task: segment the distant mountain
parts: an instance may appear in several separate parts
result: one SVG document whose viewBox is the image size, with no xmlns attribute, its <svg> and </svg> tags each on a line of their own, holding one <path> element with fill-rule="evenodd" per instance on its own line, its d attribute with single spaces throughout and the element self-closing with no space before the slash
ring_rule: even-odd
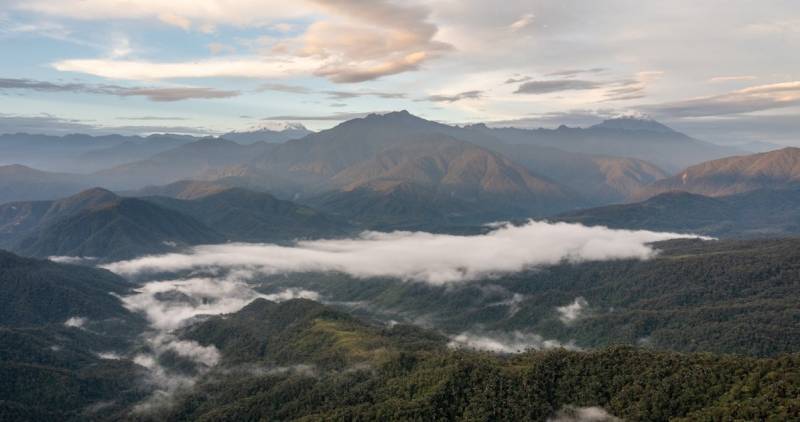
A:
<svg viewBox="0 0 800 422">
<path fill-rule="evenodd" d="M 218 181 L 182 180 L 168 184 L 156 186 L 149 186 L 133 191 L 125 192 L 126 196 L 144 197 L 151 196 L 160 196 L 179 199 L 197 199 L 211 194 L 220 192 L 230 188 L 230 186 L 226 186 L 222 183 Z"/>
<path fill-rule="evenodd" d="M 531 129 L 471 127 L 476 130 L 480 130 L 508 143 L 541 146 L 556 148 L 564 151 L 595 155 L 636 158 L 652 163 L 668 171 L 674 171 L 700 161 L 735 155 L 742 152 L 734 148 L 722 146 L 697 140 L 657 122 L 650 120 L 626 117 L 626 118 L 611 119 L 587 128 L 573 128 L 562 126 L 556 129 Z"/>
<path fill-rule="evenodd" d="M 581 201 L 571 190 L 541 176 L 497 153 L 444 132 L 454 133 L 453 128 L 416 117 L 406 112 L 395 112 L 347 121 L 334 128 L 281 144 L 247 163 L 244 167 L 281 175 L 305 187 L 303 198 L 318 207 L 332 201 L 343 204 L 351 192 L 372 193 L 368 195 L 357 194 L 359 199 L 392 195 L 395 189 L 425 193 L 428 202 L 438 203 L 444 210 L 453 209 L 465 216 L 485 213 L 489 207 L 502 213 L 542 214 L 555 210 L 572 208 Z"/>
<path fill-rule="evenodd" d="M 280 200 L 269 194 L 234 188 L 208 194 L 193 200 L 184 200 L 161 197 L 152 197 L 143 199 L 192 217 L 226 236 L 229 240 L 253 242 L 261 242 L 309 238 L 330 237 L 346 233 L 349 227 L 345 222 L 339 221 L 311 208 L 299 205 L 289 201 Z"/>
<path fill-rule="evenodd" d="M 277 127 L 268 127 L 256 128 L 244 131 L 236 131 L 225 133 L 221 138 L 233 141 L 244 145 L 251 144 L 258 142 L 275 143 L 282 143 L 292 139 L 298 139 L 313 133 L 300 123 L 287 123 Z"/>
<path fill-rule="evenodd" d="M 166 134 L 143 137 L 137 136 L 112 135 L 96 136 L 81 134 L 73 134 L 58 136 L 18 133 L 0 135 L 0 164 L 22 164 L 27 166 L 55 171 L 84 173 L 122 163 L 125 156 L 114 152 L 129 152 L 135 155 L 140 148 L 142 157 L 150 156 L 146 152 L 162 148 L 173 148 L 181 143 L 191 142 L 200 138 L 184 135 Z M 131 161 L 139 158 L 132 156 Z"/>
<path fill-rule="evenodd" d="M 159 153 L 173 149 L 192 142 L 196 142 L 197 138 L 191 137 L 171 135 L 152 135 L 141 139 L 127 140 L 121 143 L 102 149 L 95 149 L 82 154 L 75 160 L 81 165 L 85 171 L 94 171 L 108 168 L 149 158 Z"/>
<path fill-rule="evenodd" d="M 723 196 L 760 189 L 776 189 L 800 186 L 800 148 L 789 147 L 780 150 L 763 153 L 725 158 L 706 162 L 689 167 L 675 176 L 656 182 L 635 193 L 634 198 L 646 198 L 667 191 L 678 190 L 710 196 Z"/>
<path fill-rule="evenodd" d="M 262 142 L 245 146 L 228 140 L 212 138 L 207 138 L 177 147 L 160 153 L 148 159 L 118 166 L 97 172 L 92 175 L 96 180 L 102 181 L 104 186 L 108 186 L 116 189 L 136 189 L 149 185 L 165 184 L 200 176 L 205 172 L 246 161 L 252 157 L 265 153 L 272 146 Z"/>
<path fill-rule="evenodd" d="M 46 172 L 21 165 L 0 166 L 0 204 L 12 201 L 25 201 L 56 198 L 72 194 L 91 186 L 91 182 L 85 176 L 74 174 Z"/>
<path fill-rule="evenodd" d="M 0 226 L 5 232 L 5 241 L 14 251 L 25 255 L 41 257 L 63 256 L 97 257 L 110 260 L 129 258 L 146 254 L 169 252 L 181 246 L 221 242 L 223 237 L 193 218 L 137 198 L 122 198 L 102 189 L 93 189 L 63 200 L 34 204 L 6 204 L 0 210 L 1 220 Z"/>
<path fill-rule="evenodd" d="M 617 228 L 696 233 L 724 237 L 759 237 L 795 235 L 800 234 L 800 187 L 791 189 L 762 189 L 729 196 L 711 197 L 679 191 L 663 193 L 642 202 L 608 206 L 567 213 L 556 218 L 556 220 Z"/>
</svg>

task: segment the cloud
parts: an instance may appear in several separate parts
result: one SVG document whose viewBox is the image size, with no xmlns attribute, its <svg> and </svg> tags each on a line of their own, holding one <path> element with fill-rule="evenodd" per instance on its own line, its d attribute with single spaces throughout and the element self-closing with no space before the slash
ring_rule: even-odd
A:
<svg viewBox="0 0 800 422">
<path fill-rule="evenodd" d="M 162 62 L 102 59 L 76 59 L 57 61 L 52 66 L 59 71 L 78 72 L 111 79 L 132 80 L 160 80 L 165 79 L 188 78 L 237 77 L 248 78 L 277 78 L 302 74 L 309 74 L 320 67 L 318 61 L 307 58 L 285 57 L 278 57 L 271 60 L 265 60 L 255 57 L 237 58 L 233 57 L 224 59 L 214 58 L 183 62 Z"/>
<path fill-rule="evenodd" d="M 428 20 L 431 11 L 423 5 L 377 0 L 366 3 L 358 0 L 311 0 L 292 7 L 275 5 L 277 9 L 286 9 L 293 14 L 317 18 L 298 37 L 283 39 L 274 46 L 269 55 L 232 58 L 226 60 L 210 59 L 181 62 L 163 62 L 120 60 L 103 58 L 62 60 L 52 64 L 58 70 L 85 73 L 114 79 L 145 80 L 216 77 L 268 78 L 302 75 L 317 75 L 338 83 L 356 83 L 418 69 L 424 62 L 437 57 L 450 50 L 452 46 L 434 39 L 439 28 Z M 171 4 L 158 6 L 151 0 L 134 0 L 126 3 L 125 9 L 131 9 L 130 15 L 122 16 L 93 0 L 82 2 L 93 4 L 94 10 L 82 3 L 69 10 L 48 0 L 35 0 L 31 4 L 20 6 L 29 10 L 88 19 L 101 19 L 105 16 L 117 18 L 150 18 L 188 30 L 197 27 L 204 31 L 212 31 L 217 24 L 261 25 L 278 15 L 287 15 L 278 11 L 272 16 L 265 16 L 264 10 L 272 11 L 273 7 L 250 1 L 236 1 L 224 4 L 209 0 L 199 0 L 197 6 Z M 212 44 L 212 51 L 222 52 L 220 45 Z M 216 9 L 233 10 L 227 14 Z M 252 6 L 252 12 L 245 9 L 245 5 Z"/>
<path fill-rule="evenodd" d="M 241 94 L 237 91 L 221 90 L 213 88 L 199 87 L 126 87 L 114 85 L 102 85 L 79 83 L 57 83 L 27 79 L 2 78 L 0 82 L 0 90 L 28 90 L 42 92 L 61 92 L 82 93 L 121 96 L 119 97 L 142 96 L 157 102 L 167 102 L 196 99 L 230 98 Z"/>
<path fill-rule="evenodd" d="M 64 326 L 72 328 L 83 328 L 84 325 L 88 322 L 87 318 L 81 317 L 71 317 L 64 322 Z"/>
<path fill-rule="evenodd" d="M 370 91 L 354 91 L 332 90 L 313 90 L 303 86 L 274 83 L 260 85 L 258 91 L 271 91 L 301 94 L 319 94 L 328 96 L 331 99 L 338 100 L 371 96 L 386 99 L 398 99 L 405 98 L 407 94 L 396 92 Z"/>
<path fill-rule="evenodd" d="M 758 79 L 755 75 L 741 75 L 739 76 L 716 76 L 709 79 L 709 82 L 715 83 L 718 82 L 745 81 L 748 81 Z"/>
<path fill-rule="evenodd" d="M 339 112 L 325 115 L 279 115 L 266 117 L 261 120 L 302 121 L 342 121 L 365 117 L 371 114 L 376 114 L 373 112 Z M 376 113 L 381 115 L 381 112 Z"/>
<path fill-rule="evenodd" d="M 565 77 L 571 77 L 576 76 L 580 74 L 594 74 L 603 72 L 608 69 L 600 67 L 594 67 L 596 68 L 580 69 L 567 69 L 559 70 L 545 74 L 545 76 L 554 77 L 552 76 Z"/>
<path fill-rule="evenodd" d="M 518 31 L 523 29 L 529 26 L 534 22 L 535 18 L 535 14 L 531 13 L 527 13 L 522 16 L 511 24 L 510 23 L 509 28 L 513 31 Z"/>
<path fill-rule="evenodd" d="M 719 95 L 701 97 L 687 100 L 642 106 L 641 109 L 653 115 L 675 117 L 692 117 L 715 116 L 755 112 L 796 106 L 800 105 L 800 81 L 787 82 L 754 86 Z"/>
<path fill-rule="evenodd" d="M 182 1 L 128 0 L 123 2 L 103 0 L 13 0 L 9 2 L 13 8 L 54 16 L 85 20 L 129 19 L 147 19 L 157 21 L 186 30 L 194 28 L 206 31 L 217 25 L 256 26 L 265 25 L 275 20 L 296 18 L 308 14 L 308 10 L 304 10 L 303 6 L 294 2 L 250 0 L 204 0 Z"/>
<path fill-rule="evenodd" d="M 86 121 L 55 116 L 49 114 L 31 115 L 0 114 L 0 133 L 26 133 L 60 135 L 79 133 L 94 135 L 121 134 L 126 135 L 136 135 L 158 133 L 170 133 L 200 135 L 214 134 L 214 131 L 206 128 L 185 126 L 163 126 L 147 125 L 125 126 L 101 126 L 92 121 Z"/>
<path fill-rule="evenodd" d="M 472 90 L 470 91 L 466 91 L 451 95 L 432 95 L 426 98 L 428 101 L 439 102 L 446 102 L 450 103 L 466 99 L 478 99 L 482 98 L 484 94 L 483 91 L 477 90 Z"/>
<path fill-rule="evenodd" d="M 173 121 L 190 120 L 186 117 L 168 116 L 154 116 L 146 115 L 144 116 L 126 116 L 116 117 L 117 120 L 122 120 L 145 121 Z"/>
<path fill-rule="evenodd" d="M 583 316 L 583 312 L 588 305 L 588 301 L 582 297 L 577 297 L 572 303 L 564 306 L 556 307 L 556 311 L 560 314 L 559 318 L 562 323 L 566 324 L 570 324 L 577 320 Z"/>
<path fill-rule="evenodd" d="M 563 80 L 539 80 L 529 81 L 521 84 L 515 92 L 517 94 L 544 94 L 564 91 L 577 90 L 590 90 L 599 88 L 605 85 L 601 82 L 587 80 L 569 79 Z"/>
<path fill-rule="evenodd" d="M 310 94 L 316 92 L 304 86 L 282 84 L 278 83 L 267 83 L 260 86 L 258 90 L 265 91 L 272 91 L 289 93 L 300 94 Z"/>
<path fill-rule="evenodd" d="M 451 338 L 448 346 L 452 348 L 461 348 L 493 352 L 496 353 L 521 353 L 530 350 L 543 350 L 560 348 L 564 348 L 572 350 L 580 350 L 574 344 L 570 343 L 565 344 L 555 340 L 548 340 L 537 334 L 515 331 L 511 333 L 498 333 L 486 335 L 465 332 Z"/>
<path fill-rule="evenodd" d="M 532 80 L 533 78 L 529 76 L 516 75 L 507 79 L 504 83 L 505 84 L 514 84 L 518 83 L 525 82 Z"/>
<path fill-rule="evenodd" d="M 547 422 L 620 422 L 623 420 L 611 414 L 601 407 L 582 407 L 566 406 L 558 411 L 555 416 L 547 419 Z"/>
<path fill-rule="evenodd" d="M 342 272 L 358 278 L 389 277 L 439 284 L 477 279 L 495 274 L 522 271 L 532 267 L 558 264 L 562 262 L 576 262 L 621 259 L 649 259 L 657 253 L 648 243 L 669 239 L 691 238 L 695 236 L 645 231 L 614 230 L 603 227 L 587 227 L 579 224 L 553 223 L 531 221 L 521 226 L 506 225 L 483 235 L 463 236 L 414 232 L 364 232 L 358 238 L 331 240 L 301 241 L 292 246 L 283 246 L 271 244 L 225 244 L 194 247 L 190 252 L 151 256 L 108 264 L 105 268 L 123 275 L 134 275 L 140 273 L 185 270 L 199 268 L 240 268 L 267 273 L 316 272 Z"/>
</svg>

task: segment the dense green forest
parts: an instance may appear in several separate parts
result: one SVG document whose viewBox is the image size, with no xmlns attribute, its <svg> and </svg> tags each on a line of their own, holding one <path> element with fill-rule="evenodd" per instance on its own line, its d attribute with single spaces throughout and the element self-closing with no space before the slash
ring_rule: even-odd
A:
<svg viewBox="0 0 800 422">
<path fill-rule="evenodd" d="M 270 292 L 287 287 L 300 287 L 316 291 L 328 302 L 363 316 L 426 325 L 455 334 L 478 327 L 487 332 L 528 331 L 566 343 L 573 340 L 581 347 L 602 347 L 617 344 L 641 345 L 658 349 L 742 354 L 756 356 L 770 356 L 800 350 L 800 274 L 800 239 L 777 240 L 735 240 L 713 241 L 681 240 L 658 243 L 660 254 L 652 260 L 627 260 L 565 264 L 471 282 L 440 286 L 389 279 L 356 279 L 340 274 L 306 274 L 260 278 L 262 291 Z M 587 302 L 573 321 L 563 322 L 557 308 L 573 304 L 578 297 Z"/>
<path fill-rule="evenodd" d="M 316 303 L 304 300 L 294 300 L 278 304 L 259 300 L 227 318 L 215 318 L 186 330 L 184 336 L 219 347 L 223 354 L 222 366 L 204 378 L 194 390 L 177 396 L 171 406 L 152 414 L 137 414 L 134 418 L 163 420 L 544 420 L 566 406 L 599 406 L 615 416 L 630 420 L 787 420 L 800 417 L 800 354 L 764 359 L 718 355 L 647 351 L 628 347 L 616 347 L 589 352 L 557 350 L 506 356 L 446 348 L 443 338 L 402 324 L 390 328 L 369 324 Z"/>
</svg>

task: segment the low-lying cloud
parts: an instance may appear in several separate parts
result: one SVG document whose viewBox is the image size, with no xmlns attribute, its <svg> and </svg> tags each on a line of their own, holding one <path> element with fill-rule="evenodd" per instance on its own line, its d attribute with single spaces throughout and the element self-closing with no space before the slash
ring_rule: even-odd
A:
<svg viewBox="0 0 800 422">
<path fill-rule="evenodd" d="M 593 407 L 582 407 L 566 406 L 558 411 L 555 416 L 546 420 L 549 422 L 619 422 L 623 420 L 609 413 L 601 407 L 591 406 Z"/>
<path fill-rule="evenodd" d="M 649 243 L 672 239 L 698 237 L 691 235 L 645 231 L 617 230 L 599 226 L 589 227 L 577 224 L 530 221 L 526 224 L 517 226 L 506 224 L 482 235 L 466 236 L 398 231 L 389 233 L 379 232 L 364 232 L 359 237 L 348 239 L 301 241 L 292 246 L 268 244 L 222 244 L 195 247 L 187 252 L 145 257 L 108 264 L 105 268 L 123 275 L 217 268 L 242 269 L 269 274 L 301 272 L 342 272 L 358 278 L 389 277 L 439 284 L 471 280 L 565 262 L 573 263 L 622 259 L 649 259 L 657 253 Z"/>
<path fill-rule="evenodd" d="M 555 308 L 559 314 L 560 321 L 565 324 L 570 324 L 582 317 L 585 309 L 589 305 L 587 300 L 582 297 L 577 297 L 573 302 L 567 305 L 558 307 Z"/>
<path fill-rule="evenodd" d="M 462 333 L 451 338 L 448 346 L 452 348 L 460 348 L 509 354 L 514 353 L 520 353 L 530 350 L 544 350 L 562 348 L 573 350 L 580 350 L 574 343 L 563 343 L 557 340 L 547 339 L 538 334 L 515 331 L 511 333 L 478 334 L 469 332 Z"/>
</svg>

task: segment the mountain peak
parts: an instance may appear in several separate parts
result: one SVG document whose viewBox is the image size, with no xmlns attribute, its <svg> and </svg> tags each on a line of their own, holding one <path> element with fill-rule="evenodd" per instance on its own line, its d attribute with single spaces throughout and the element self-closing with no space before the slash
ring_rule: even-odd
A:
<svg viewBox="0 0 800 422">
<path fill-rule="evenodd" d="M 637 131 L 644 131 L 662 133 L 673 133 L 675 131 L 667 126 L 645 116 L 638 116 L 628 115 L 605 120 L 601 123 L 591 126 L 593 128 L 611 129 Z"/>
</svg>

